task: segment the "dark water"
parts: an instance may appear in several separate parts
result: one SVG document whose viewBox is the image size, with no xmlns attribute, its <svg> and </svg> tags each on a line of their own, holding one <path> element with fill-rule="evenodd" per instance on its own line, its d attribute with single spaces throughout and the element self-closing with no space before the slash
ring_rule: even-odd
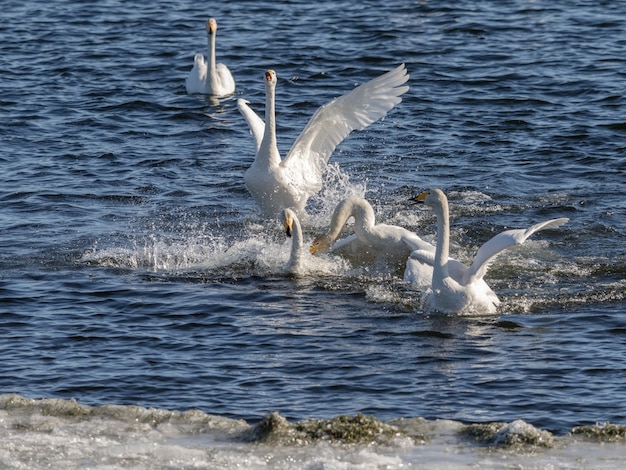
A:
<svg viewBox="0 0 626 470">
<path fill-rule="evenodd" d="M 620 2 L 511 1 L 501 2 L 229 2 L 207 12 L 196 2 L 110 2 L 4 2 L 0 34 L 0 161 L 3 183 L 0 190 L 0 392 L 40 398 L 75 398 L 83 404 L 130 404 L 179 410 L 197 408 L 218 415 L 256 420 L 274 410 L 293 420 L 363 412 L 384 419 L 421 416 L 474 422 L 521 419 L 556 432 L 595 422 L 626 423 L 626 354 L 626 102 L 626 6 Z M 487 279 L 503 301 L 499 314 L 491 317 L 440 316 L 424 313 L 419 292 L 409 289 L 397 275 L 375 276 L 328 258 L 321 272 L 295 280 L 283 274 L 289 248 L 277 221 L 262 220 L 243 184 L 243 173 L 253 160 L 253 142 L 235 100 L 244 96 L 259 113 L 264 107 L 263 71 L 271 67 L 278 73 L 277 106 L 279 145 L 283 154 L 317 107 L 403 62 L 408 66 L 411 89 L 387 118 L 344 140 L 331 160 L 337 164 L 324 192 L 310 201 L 307 240 L 323 231 L 335 203 L 346 194 L 363 194 L 373 203 L 380 221 L 402 225 L 428 238 L 434 233 L 433 214 L 406 206 L 405 199 L 428 187 L 442 187 L 451 200 L 453 252 L 464 261 L 494 233 L 551 218 L 569 217 L 571 222 L 557 230 L 540 233 L 525 245 L 498 258 Z M 218 18 L 218 60 L 228 64 L 237 82 L 237 96 L 219 100 L 185 94 L 184 81 L 195 53 L 206 51 L 204 23 L 209 15 Z"/>
</svg>

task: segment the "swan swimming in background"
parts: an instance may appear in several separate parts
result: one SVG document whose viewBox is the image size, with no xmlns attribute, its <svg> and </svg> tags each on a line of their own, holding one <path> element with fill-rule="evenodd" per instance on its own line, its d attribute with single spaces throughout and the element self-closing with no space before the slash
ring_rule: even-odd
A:
<svg viewBox="0 0 626 470">
<path fill-rule="evenodd" d="M 404 267 L 411 252 L 418 250 L 434 253 L 435 247 L 422 239 L 414 233 L 402 227 L 385 224 L 376 224 L 374 210 L 367 200 L 357 197 L 350 197 L 341 201 L 336 207 L 331 218 L 329 229 L 327 233 L 315 239 L 310 249 L 312 254 L 329 250 L 334 253 L 347 256 L 354 255 L 365 255 L 374 259 L 374 264 L 380 268 L 385 266 L 394 270 Z M 355 234 L 344 239 L 336 241 L 342 229 L 351 216 L 355 219 L 354 230 Z M 432 266 L 423 266 L 419 273 L 414 273 L 415 277 L 425 278 L 428 285 L 432 276 Z"/>
<path fill-rule="evenodd" d="M 295 212 L 290 209 L 285 209 L 282 213 L 283 224 L 287 237 L 292 238 L 292 243 L 290 257 L 286 267 L 287 272 L 294 275 L 298 275 L 302 273 L 303 268 L 302 264 L 303 250 L 303 236 L 300 223 Z"/>
<path fill-rule="evenodd" d="M 216 55 L 215 50 L 217 23 L 214 18 L 209 18 L 206 27 L 208 35 L 208 54 L 206 63 L 203 54 L 196 54 L 194 57 L 194 65 L 189 75 L 186 80 L 186 89 L 188 94 L 207 94 L 217 96 L 226 96 L 234 93 L 235 89 L 235 82 L 231 73 L 227 66 L 221 63 L 216 63 Z"/>
<path fill-rule="evenodd" d="M 516 229 L 504 231 L 483 244 L 476 254 L 472 265 L 467 267 L 458 262 L 450 263 L 449 256 L 449 239 L 450 235 L 448 202 L 444 193 L 437 188 L 422 193 L 413 200 L 422 202 L 432 208 L 437 218 L 437 242 L 434 257 L 432 251 L 420 250 L 414 251 L 410 256 L 411 260 L 433 265 L 432 285 L 428 292 L 428 302 L 431 309 L 445 313 L 476 313 L 480 314 L 495 313 L 500 302 L 496 295 L 483 279 L 489 267 L 499 253 L 512 246 L 524 243 L 526 239 L 539 230 L 558 227 L 570 220 L 566 218 L 553 219 L 536 224 L 526 229 Z"/>
<path fill-rule="evenodd" d="M 277 80 L 275 71 L 269 69 L 265 74 L 266 99 L 265 110 L 265 123 L 248 105 L 248 101 L 238 99 L 238 108 L 248 124 L 256 142 L 256 157 L 251 167 L 245 172 L 244 181 L 252 196 L 265 214 L 273 216 L 285 208 L 291 208 L 303 214 L 307 199 L 322 188 L 322 172 L 336 147 L 352 130 L 361 130 L 382 117 L 402 100 L 400 96 L 410 88 L 404 84 L 409 78 L 404 63 L 394 70 L 361 85 L 350 92 L 318 108 L 294 143 L 282 161 L 277 145 L 275 111 L 275 91 Z"/>
</svg>

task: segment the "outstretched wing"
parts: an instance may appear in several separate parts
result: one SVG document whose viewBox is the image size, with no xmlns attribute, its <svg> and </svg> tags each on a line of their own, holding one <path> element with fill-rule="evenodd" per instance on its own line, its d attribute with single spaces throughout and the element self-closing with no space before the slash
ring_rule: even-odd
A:
<svg viewBox="0 0 626 470">
<path fill-rule="evenodd" d="M 395 69 L 359 86 L 348 93 L 331 101 L 317 110 L 292 146 L 281 165 L 285 168 L 299 174 L 305 173 L 309 177 L 303 182 L 306 186 L 321 187 L 321 176 L 327 162 L 338 144 L 353 130 L 361 130 L 382 117 L 397 104 L 401 102 L 401 95 L 409 89 L 408 85 L 403 85 L 409 78 L 404 63 Z"/>
<path fill-rule="evenodd" d="M 524 243 L 526 239 L 536 232 L 540 230 L 559 227 L 568 221 L 568 218 L 560 218 L 546 221 L 536 224 L 526 229 L 514 229 L 503 232 L 497 235 L 481 246 L 477 253 L 471 266 L 464 274 L 462 283 L 465 285 L 476 280 L 482 279 L 497 255 L 507 248 L 516 245 L 520 245 Z"/>
<path fill-rule="evenodd" d="M 264 132 L 265 128 L 265 124 L 263 120 L 248 106 L 249 102 L 241 98 L 237 99 L 237 105 L 240 112 L 246 121 L 255 140 L 256 147 L 256 151 L 258 151 L 260 147 Z"/>
</svg>

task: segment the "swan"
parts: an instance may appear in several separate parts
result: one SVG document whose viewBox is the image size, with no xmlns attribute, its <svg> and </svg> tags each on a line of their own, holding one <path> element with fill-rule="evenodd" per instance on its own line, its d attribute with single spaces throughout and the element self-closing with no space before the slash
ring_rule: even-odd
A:
<svg viewBox="0 0 626 470">
<path fill-rule="evenodd" d="M 226 96 L 234 93 L 235 89 L 235 82 L 231 73 L 227 66 L 221 63 L 216 63 L 215 45 L 217 26 L 217 21 L 213 18 L 209 18 L 206 27 L 208 35 L 208 54 L 206 63 L 204 56 L 199 53 L 194 56 L 194 65 L 189 75 L 186 80 L 186 89 L 188 94 L 207 94 L 217 96 Z"/>
<path fill-rule="evenodd" d="M 342 200 L 336 207 L 332 215 L 330 225 L 327 233 L 316 238 L 310 248 L 312 254 L 328 251 L 349 257 L 353 255 L 370 258 L 378 268 L 388 267 L 395 270 L 404 267 L 411 252 L 422 250 L 426 252 L 435 252 L 435 247 L 407 229 L 398 226 L 385 224 L 376 224 L 374 211 L 370 203 L 365 199 L 353 196 Z M 336 242 L 343 227 L 350 217 L 355 217 L 354 235 Z M 432 276 L 432 266 L 420 269 L 419 276 L 416 269 L 416 277 L 425 278 L 428 285 Z"/>
<path fill-rule="evenodd" d="M 286 267 L 287 272 L 294 275 L 298 275 L 302 273 L 303 241 L 303 236 L 301 226 L 298 218 L 294 211 L 290 209 L 285 209 L 282 213 L 282 220 L 286 235 L 292 239 L 290 257 Z"/>
<path fill-rule="evenodd" d="M 533 225 L 526 229 L 515 229 L 502 232 L 483 244 L 476 254 L 470 268 L 458 262 L 450 263 L 449 256 L 449 238 L 450 234 L 448 201 L 445 194 L 439 189 L 434 189 L 422 193 L 413 200 L 417 202 L 422 202 L 432 208 L 437 218 L 437 241 L 434 259 L 432 251 L 418 250 L 411 253 L 410 259 L 433 266 L 432 284 L 427 294 L 427 301 L 431 309 L 445 313 L 467 313 L 490 314 L 495 313 L 500 302 L 497 296 L 483 279 L 489 267 L 497 255 L 507 248 L 524 243 L 526 239 L 539 230 L 558 227 L 566 223 L 569 219 L 565 218 L 552 219 Z"/>
<path fill-rule="evenodd" d="M 275 111 L 275 92 L 277 80 L 276 72 L 272 69 L 265 72 L 266 101 L 265 106 L 265 123 L 249 106 L 249 102 L 240 98 L 237 103 L 240 112 L 248 124 L 256 144 L 256 157 L 251 167 L 245 172 L 244 179 L 247 188 L 264 213 L 271 216 L 278 213 L 285 207 L 291 208 L 302 214 L 308 198 L 321 189 L 323 171 L 336 146 L 354 130 L 361 130 L 382 117 L 401 101 L 401 95 L 410 89 L 404 84 L 409 78 L 404 63 L 395 69 L 359 86 L 348 93 L 318 108 L 294 143 L 282 161 L 277 145 Z"/>
</svg>

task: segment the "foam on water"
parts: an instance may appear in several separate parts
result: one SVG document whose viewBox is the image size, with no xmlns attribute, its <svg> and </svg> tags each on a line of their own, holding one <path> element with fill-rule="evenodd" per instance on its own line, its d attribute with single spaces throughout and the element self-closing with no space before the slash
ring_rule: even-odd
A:
<svg viewBox="0 0 626 470">
<path fill-rule="evenodd" d="M 591 468 L 618 469 L 626 455 L 626 427 L 606 424 L 573 428 L 569 434 L 560 437 L 520 420 L 506 423 L 466 424 L 451 420 L 399 419 L 385 423 L 368 416 L 338 416 L 332 419 L 291 422 L 274 412 L 255 425 L 193 410 L 181 412 L 120 405 L 84 406 L 73 400 L 35 400 L 16 395 L 1 395 L 0 400 L 0 461 L 4 468 L 130 468 L 135 469 L 196 468 L 305 469 L 328 468 L 339 469 L 422 468 L 426 469 L 497 468 Z"/>
<path fill-rule="evenodd" d="M 251 219 L 238 226 L 226 224 L 221 227 L 209 229 L 203 224 L 186 220 L 182 227 L 174 227 L 174 235 L 165 236 L 156 232 L 136 236 L 130 241 L 124 239 L 124 246 L 99 247 L 104 243 L 96 242 L 91 250 L 82 255 L 82 263 L 105 267 L 139 269 L 168 274 L 200 272 L 211 278 L 284 275 L 292 241 L 286 237 L 279 221 Z M 545 241 L 540 238 L 548 236 L 541 232 L 520 246 L 503 251 L 489 271 L 486 279 L 503 301 L 501 312 L 527 312 L 555 301 L 553 289 L 564 277 L 583 279 L 599 265 L 597 260 L 570 259 L 554 251 L 553 245 L 567 235 L 567 224 Z M 396 308 L 424 311 L 423 292 L 409 290 L 400 282 L 380 282 L 389 277 L 390 273 L 374 273 L 365 268 L 355 269 L 348 260 L 328 254 L 313 256 L 307 250 L 315 236 L 325 231 L 337 198 L 352 194 L 359 195 L 362 188 L 341 177 L 341 171 L 335 167 L 336 183 L 329 186 L 319 199 L 324 208 L 304 220 L 304 276 L 336 276 L 336 288 L 352 289 L 356 277 L 363 286 L 368 300 L 379 303 L 385 303 Z M 452 227 L 451 252 L 454 257 L 469 265 L 479 246 L 500 231 L 512 227 L 502 227 L 486 231 L 481 221 L 474 221 L 469 225 L 463 221 L 480 213 L 481 217 L 490 212 L 482 206 L 492 198 L 482 193 L 475 192 L 453 193 L 459 202 L 453 208 L 461 221 Z M 394 212 L 395 206 L 382 206 L 379 222 L 391 222 L 415 231 L 426 240 L 435 243 L 436 236 L 432 214 L 428 211 L 409 208 Z M 607 284 L 590 286 L 585 294 L 560 288 L 559 302 L 581 303 L 588 299 L 620 300 L 624 298 L 624 281 L 618 280 Z M 491 205 L 491 213 L 502 212 L 508 209 L 500 205 Z M 352 217 L 344 230 L 345 235 L 352 233 Z M 360 276 L 365 273 L 371 276 L 369 280 Z"/>
</svg>

